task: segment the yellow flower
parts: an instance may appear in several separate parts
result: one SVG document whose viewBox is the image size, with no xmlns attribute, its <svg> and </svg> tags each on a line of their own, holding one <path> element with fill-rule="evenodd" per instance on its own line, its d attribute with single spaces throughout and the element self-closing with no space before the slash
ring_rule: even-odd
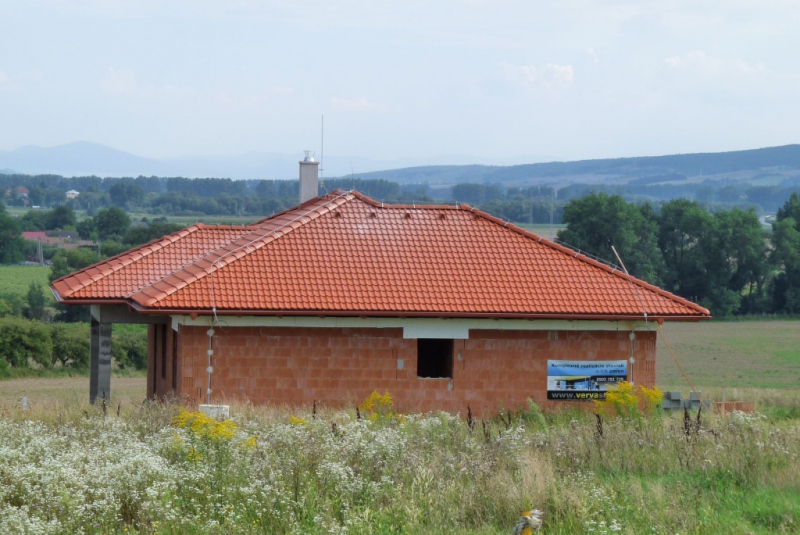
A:
<svg viewBox="0 0 800 535">
<path fill-rule="evenodd" d="M 393 401 L 389 392 L 387 391 L 382 395 L 375 391 L 373 391 L 359 406 L 359 410 L 369 412 L 374 412 L 384 414 L 390 411 L 393 407 Z"/>
<path fill-rule="evenodd" d="M 300 417 L 297 417 L 293 415 L 290 415 L 288 424 L 293 425 L 302 425 L 307 424 L 307 420 Z"/>
<path fill-rule="evenodd" d="M 233 439 L 240 427 L 230 419 L 220 422 L 201 412 L 190 412 L 181 407 L 178 415 L 174 418 L 173 422 L 177 427 L 188 428 L 195 435 L 202 438 L 207 438 L 216 441 Z"/>
</svg>

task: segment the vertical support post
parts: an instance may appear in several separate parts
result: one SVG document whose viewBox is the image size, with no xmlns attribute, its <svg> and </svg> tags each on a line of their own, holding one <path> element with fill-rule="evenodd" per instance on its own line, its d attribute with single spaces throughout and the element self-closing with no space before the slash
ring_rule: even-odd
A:
<svg viewBox="0 0 800 535">
<path fill-rule="evenodd" d="M 90 363 L 90 403 L 94 404 L 98 397 L 103 397 L 110 401 L 111 389 L 111 337 L 112 325 L 108 323 L 101 323 L 92 317 L 91 324 Z"/>
<path fill-rule="evenodd" d="M 148 325 L 148 345 L 147 368 L 147 398 L 152 399 L 156 399 L 156 333 L 157 325 Z"/>
</svg>

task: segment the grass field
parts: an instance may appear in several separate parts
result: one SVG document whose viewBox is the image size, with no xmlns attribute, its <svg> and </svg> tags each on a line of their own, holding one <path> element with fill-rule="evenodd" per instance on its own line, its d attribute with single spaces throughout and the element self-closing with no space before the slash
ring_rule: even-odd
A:
<svg viewBox="0 0 800 535">
<path fill-rule="evenodd" d="M 48 288 L 49 284 L 48 278 L 50 273 L 50 267 L 4 266 L 0 266 L 0 295 L 7 293 L 12 294 L 16 294 L 24 297 L 27 293 L 30 284 L 37 281 L 42 285 L 45 290 L 45 295 L 47 300 L 50 305 L 54 304 L 55 300 Z"/>
<path fill-rule="evenodd" d="M 663 329 L 665 337 L 692 381 L 697 387 L 729 388 L 733 389 L 756 388 L 800 389 L 800 321 L 771 321 L 713 322 L 697 323 L 665 323 Z M 658 384 L 664 387 L 678 387 L 688 393 L 689 389 L 660 337 L 657 348 L 657 372 Z"/>
<path fill-rule="evenodd" d="M 88 400 L 89 380 L 87 376 L 17 379 L 0 381 L 0 411 L 8 411 L 18 407 L 23 396 L 27 397 L 32 407 L 52 408 L 59 405 L 82 404 Z M 112 377 L 112 383 L 114 403 L 118 403 L 138 405 L 146 398 L 146 377 L 143 373 L 137 376 Z"/>
</svg>

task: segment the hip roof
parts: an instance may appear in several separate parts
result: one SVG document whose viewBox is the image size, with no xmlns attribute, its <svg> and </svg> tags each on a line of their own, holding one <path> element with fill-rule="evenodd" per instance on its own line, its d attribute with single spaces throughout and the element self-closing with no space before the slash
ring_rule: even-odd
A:
<svg viewBox="0 0 800 535">
<path fill-rule="evenodd" d="M 688 320 L 709 318 L 708 310 L 579 253 L 465 205 L 386 205 L 356 192 L 336 191 L 246 227 L 195 225 L 52 282 L 55 295 L 62 303 L 125 303 L 142 312 L 162 313 L 308 315 L 640 319 L 644 317 Z"/>
</svg>

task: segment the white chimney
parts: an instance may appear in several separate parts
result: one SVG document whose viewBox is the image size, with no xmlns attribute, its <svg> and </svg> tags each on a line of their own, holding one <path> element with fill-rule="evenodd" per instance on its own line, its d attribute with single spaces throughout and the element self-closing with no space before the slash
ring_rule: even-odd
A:
<svg viewBox="0 0 800 535">
<path fill-rule="evenodd" d="M 319 176 L 318 169 L 319 163 L 314 160 L 312 151 L 306 150 L 304 160 L 299 162 L 299 178 L 300 182 L 299 191 L 299 199 L 301 204 L 311 199 L 318 197 L 318 188 Z"/>
</svg>

